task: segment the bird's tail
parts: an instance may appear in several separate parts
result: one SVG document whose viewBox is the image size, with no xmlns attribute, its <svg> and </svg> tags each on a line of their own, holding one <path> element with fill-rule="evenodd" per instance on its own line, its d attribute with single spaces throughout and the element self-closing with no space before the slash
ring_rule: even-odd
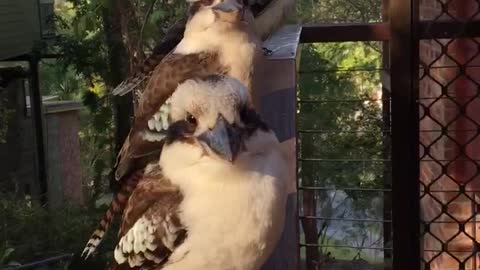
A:
<svg viewBox="0 0 480 270">
<path fill-rule="evenodd" d="M 113 95 L 117 95 L 122 96 L 132 91 L 137 88 L 140 84 L 148 80 L 156 66 L 160 63 L 167 54 L 171 52 L 182 39 L 185 26 L 185 20 L 180 19 L 169 29 L 165 36 L 160 43 L 156 46 L 154 48 L 151 55 L 147 57 L 143 63 L 139 66 L 137 68 L 134 73 L 121 83 L 112 91 Z"/>
<path fill-rule="evenodd" d="M 137 185 L 139 180 L 141 176 L 141 172 L 136 172 L 122 182 L 121 189 L 115 195 L 109 207 L 104 216 L 95 230 L 91 235 L 81 255 L 86 261 L 93 253 L 102 241 L 114 219 L 115 215 L 121 215 L 130 196 L 133 191 Z"/>
</svg>

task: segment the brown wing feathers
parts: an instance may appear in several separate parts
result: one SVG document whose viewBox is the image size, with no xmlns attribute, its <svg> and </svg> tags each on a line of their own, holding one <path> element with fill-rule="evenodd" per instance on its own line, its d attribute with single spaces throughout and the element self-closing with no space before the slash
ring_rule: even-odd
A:
<svg viewBox="0 0 480 270">
<path fill-rule="evenodd" d="M 134 73 L 117 87 L 113 92 L 116 95 L 123 95 L 133 90 L 134 92 L 134 104 L 137 105 L 138 98 L 142 95 L 144 88 L 140 84 L 148 80 L 150 77 L 154 68 L 160 63 L 165 56 L 169 54 L 182 39 L 186 22 L 186 18 L 182 18 L 173 25 L 162 40 L 153 50 L 151 55 L 137 69 Z M 250 7 L 255 18 L 255 31 L 262 40 L 266 40 L 274 31 L 280 27 L 294 6 L 295 0 L 244 0 Z"/>
<path fill-rule="evenodd" d="M 115 257 L 116 261 L 111 265 L 111 269 L 147 269 L 160 266 L 164 264 L 174 249 L 183 242 L 187 235 L 186 229 L 181 224 L 177 215 L 177 208 L 183 197 L 177 188 L 161 177 L 157 169 L 157 174 L 153 175 L 149 174 L 144 176 L 132 194 L 125 209 L 119 234 L 120 241 L 115 250 Z M 138 233 L 140 229 L 143 233 Z"/>
<path fill-rule="evenodd" d="M 214 53 L 200 53 L 196 54 L 183 55 L 179 54 L 173 54 L 163 60 L 161 65 L 157 66 L 145 90 L 135 115 L 135 121 L 133 129 L 146 127 L 147 122 L 150 118 L 173 92 L 179 84 L 190 78 L 201 77 L 211 74 L 224 74 L 228 71 L 220 64 L 218 55 Z"/>
<path fill-rule="evenodd" d="M 140 162 L 144 157 L 150 162 L 149 156 L 153 154 L 153 158 L 158 157 L 158 152 L 161 148 L 163 142 L 154 142 L 145 140 L 144 133 L 148 128 L 148 122 L 170 96 L 179 84 L 190 78 L 209 75 L 213 73 L 224 74 L 228 71 L 219 64 L 218 58 L 217 54 L 202 53 L 186 55 L 171 54 L 167 57 L 155 68 L 138 105 L 135 112 L 135 118 L 132 129 L 121 149 L 117 160 L 115 176 L 118 181 L 132 170 L 138 168 L 142 168 L 147 164 Z"/>
<path fill-rule="evenodd" d="M 158 66 L 170 57 L 170 53 L 182 38 L 186 19 L 181 19 L 173 26 L 159 45 L 154 48 L 153 52 L 145 61 L 143 65 L 124 82 L 114 90 L 114 94 L 121 95 L 133 90 L 135 106 L 140 99 L 145 91 L 147 95 L 137 113 L 139 119 L 133 126 L 139 130 L 146 127 L 148 119 L 171 94 L 176 86 L 182 79 L 195 76 L 194 72 L 184 69 L 182 74 L 182 70 L 161 70 Z M 134 134 L 133 139 L 128 138 L 123 146 L 118 158 L 116 168 L 117 179 L 127 178 L 128 172 L 138 168 L 143 168 L 151 159 L 159 156 L 156 152 L 149 158 L 148 151 L 157 147 L 162 148 L 158 144 L 146 142 Z M 279 26 L 294 0 L 254 0 L 252 4 L 256 23 L 256 31 L 264 40 L 275 29 Z M 120 191 L 115 198 L 101 223 L 90 239 L 87 248 L 92 252 L 102 239 L 109 227 L 115 214 L 121 213 L 125 205 L 125 200 L 131 193 Z M 209 55 L 193 55 L 188 57 L 192 65 L 196 58 L 197 64 L 207 69 L 197 71 L 200 76 L 204 72 L 211 72 L 207 63 L 213 63 L 208 59 L 217 56 Z M 160 93 L 160 99 L 149 95 L 158 95 L 157 91 L 146 91 L 147 88 L 156 87 L 164 83 L 164 93 Z M 175 62 L 183 66 L 189 66 L 176 56 L 172 56 L 167 65 L 171 65 Z M 135 188 L 131 185 L 129 180 L 122 180 L 122 190 Z M 218 66 L 209 67 L 217 72 L 227 72 Z M 130 147 L 130 143 L 137 143 L 135 152 Z M 168 78 L 177 76 L 176 84 Z M 156 70 L 161 71 L 155 75 Z M 154 80 L 149 79 L 154 76 Z"/>
<path fill-rule="evenodd" d="M 163 60 L 161 64 L 157 66 L 153 72 L 145 91 L 136 110 L 135 119 L 132 129 L 121 149 L 117 161 L 115 171 L 116 178 L 120 183 L 123 189 L 125 179 L 129 179 L 130 173 L 135 170 L 143 171 L 147 164 L 158 158 L 163 142 L 155 142 L 149 141 L 144 138 L 143 133 L 148 127 L 148 122 L 173 92 L 179 84 L 190 78 L 201 77 L 211 74 L 225 74 L 228 70 L 219 64 L 218 57 L 216 54 L 201 53 L 201 54 L 180 55 L 172 54 Z M 87 258 L 92 253 L 101 241 L 113 218 L 114 214 L 121 212 L 122 205 L 112 201 L 112 206 L 106 214 L 99 227 L 92 235 L 83 254 L 87 254 Z M 118 196 L 124 196 L 123 193 Z M 118 208 L 118 212 L 114 210 Z"/>
<path fill-rule="evenodd" d="M 169 54 L 182 39 L 185 27 L 186 19 L 184 18 L 177 21 L 168 31 L 160 43 L 155 46 L 150 56 L 140 65 L 137 68 L 129 77 L 114 89 L 112 93 L 115 95 L 123 95 L 133 90 L 134 98 L 134 104 L 136 105 L 144 89 L 145 82 L 147 82 L 156 66 L 160 63 L 165 56 Z"/>
<path fill-rule="evenodd" d="M 148 130 L 148 122 L 171 95 L 179 84 L 190 78 L 201 77 L 211 74 L 225 74 L 228 70 L 218 63 L 218 54 L 201 53 L 199 54 L 182 55 L 172 54 L 163 60 L 161 64 L 156 67 L 141 99 L 135 113 L 135 120 L 128 138 L 128 142 L 123 144 L 118 161 L 116 176 L 117 180 L 125 176 L 131 167 L 138 167 L 135 163 L 142 157 L 148 156 L 153 153 L 158 156 L 157 152 L 162 146 L 162 142 L 155 142 L 149 141 L 144 138 L 145 131 Z"/>
</svg>

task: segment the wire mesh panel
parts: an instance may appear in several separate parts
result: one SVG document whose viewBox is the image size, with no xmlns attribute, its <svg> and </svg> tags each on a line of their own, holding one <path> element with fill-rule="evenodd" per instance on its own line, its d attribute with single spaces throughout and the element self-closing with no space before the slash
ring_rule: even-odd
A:
<svg viewBox="0 0 480 270">
<path fill-rule="evenodd" d="M 305 62 L 302 57 L 299 96 L 299 165 L 301 240 L 307 269 L 316 269 L 320 263 L 326 269 L 351 269 L 346 266 L 338 266 L 338 258 L 349 260 L 366 257 L 370 264 L 387 263 L 393 257 L 393 269 L 431 269 L 480 269 L 479 220 L 478 216 L 480 179 L 480 0 L 384 0 L 384 19 L 389 20 L 388 34 L 384 35 L 381 24 L 353 24 L 340 27 L 332 26 L 310 28 L 306 42 L 356 40 L 389 40 L 383 46 L 383 54 L 379 52 L 384 63 L 366 68 L 349 66 L 344 70 L 341 63 L 333 65 L 333 70 L 324 68 L 342 56 L 341 50 L 325 55 L 323 60 Z M 375 88 L 361 86 L 367 81 L 374 82 L 384 83 L 379 96 L 358 96 L 363 90 Z M 383 237 L 380 242 L 372 242 L 367 238 L 357 241 L 363 229 Z M 324 44 L 306 47 L 304 55 L 324 51 L 329 45 Z M 357 211 L 360 208 L 368 209 L 363 200 L 377 206 L 377 211 Z M 374 261 L 364 251 L 369 249 L 381 251 Z M 332 227 L 341 231 L 343 235 L 354 232 L 341 240 Z M 327 39 L 321 37 L 322 33 L 334 33 L 344 31 Z M 389 68 L 390 76 L 373 75 L 383 74 L 382 67 Z M 352 29 L 364 30 L 365 37 L 353 33 Z M 354 90 L 343 83 L 346 77 L 354 85 Z M 363 266 L 348 264 L 353 269 L 362 269 Z M 337 258 L 335 262 L 329 264 L 331 255 Z M 356 50 L 348 50 L 348 54 L 354 54 Z M 347 249 L 354 249 L 354 257 Z"/>
<path fill-rule="evenodd" d="M 419 90 L 420 118 L 420 172 L 423 248 L 422 266 L 426 269 L 480 269 L 478 254 L 479 227 L 477 215 L 479 202 L 478 193 L 480 187 L 480 38 L 465 37 L 465 29 L 472 21 L 480 19 L 480 0 L 425 0 L 420 2 L 420 20 L 429 20 L 421 34 L 425 39 L 420 42 L 420 86 Z M 448 39 L 436 39 L 431 28 L 440 21 L 449 22 L 458 26 Z"/>
<path fill-rule="evenodd" d="M 382 15 L 381 8 L 382 10 L 381 0 L 370 0 L 366 1 L 350 0 L 299 0 L 297 3 L 297 15 L 299 20 L 303 23 L 342 23 L 365 22 L 379 22 L 382 20 L 381 13 Z"/>
<path fill-rule="evenodd" d="M 382 43 L 347 42 L 349 43 L 321 43 L 304 45 L 299 73 L 298 110 L 299 174 L 299 192 L 301 239 L 301 255 L 304 269 L 369 269 L 388 266 L 391 255 L 391 243 L 390 196 L 391 188 L 390 155 L 390 132 L 389 97 L 382 94 L 387 90 L 382 88 Z"/>
</svg>

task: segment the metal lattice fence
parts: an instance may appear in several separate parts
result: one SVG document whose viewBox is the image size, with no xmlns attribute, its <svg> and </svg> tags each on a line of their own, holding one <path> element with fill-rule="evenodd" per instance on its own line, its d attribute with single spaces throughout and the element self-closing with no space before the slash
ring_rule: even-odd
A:
<svg viewBox="0 0 480 270">
<path fill-rule="evenodd" d="M 371 266 L 383 266 L 391 256 L 391 212 L 389 200 L 391 191 L 390 128 L 389 101 L 388 94 L 384 96 L 381 81 L 383 71 L 382 66 L 382 47 L 380 43 L 330 43 L 304 46 L 302 56 L 305 61 L 300 65 L 299 76 L 298 109 L 299 175 L 300 220 L 302 229 L 301 248 L 305 259 L 317 258 L 306 262 L 306 268 L 335 269 L 342 266 L 348 269 L 367 269 Z M 330 58 L 335 54 L 355 50 L 361 57 L 350 63 L 351 57 Z M 308 61 L 313 58 L 319 61 Z"/>
<path fill-rule="evenodd" d="M 420 119 L 420 192 L 422 214 L 421 218 L 423 239 L 423 250 L 422 263 L 425 269 L 478 269 L 479 226 L 477 216 L 478 195 L 480 178 L 480 38 L 465 37 L 465 30 L 471 22 L 480 18 L 480 2 L 475 0 L 449 1 L 435 1 L 424 1 L 420 7 L 420 20 L 431 20 L 424 29 L 423 35 L 425 39 L 420 42 L 420 85 L 419 89 Z M 449 38 L 439 38 L 431 37 L 430 26 L 440 21 L 457 25 L 456 31 L 452 32 Z"/>
<path fill-rule="evenodd" d="M 378 58 L 381 62 L 370 71 L 370 77 L 361 77 L 358 72 L 365 72 L 364 67 L 350 66 L 347 71 L 335 65 L 336 88 L 342 89 L 343 72 L 350 72 L 349 78 L 357 78 L 357 82 L 375 82 L 374 72 L 379 73 L 381 94 L 377 101 L 380 114 L 374 115 L 374 123 L 361 117 L 337 130 L 328 129 L 329 123 L 322 122 L 321 118 L 339 110 L 350 111 L 356 117 L 368 115 L 361 107 L 376 102 L 370 98 L 349 97 L 339 99 L 328 88 L 326 77 L 329 71 L 318 69 L 313 72 L 300 69 L 298 112 L 299 174 L 299 197 L 302 257 L 306 260 L 306 269 L 316 269 L 320 265 L 327 269 L 352 266 L 344 269 L 362 269 L 367 266 L 347 264 L 339 265 L 338 261 L 366 259 L 370 266 L 398 269 L 479 269 L 479 222 L 478 218 L 480 165 L 480 0 L 386 0 L 382 2 L 383 22 L 325 25 L 305 25 L 302 34 L 303 43 L 315 43 L 317 50 L 328 42 L 365 41 L 370 45 L 375 41 L 381 41 Z M 354 224 L 377 224 L 376 233 L 382 237 L 379 245 L 372 246 L 367 242 L 354 243 L 354 236 L 333 243 L 324 239 L 326 227 L 332 226 L 346 230 L 341 224 L 347 224 L 360 235 L 361 229 Z M 357 207 L 370 208 L 360 202 L 364 199 L 378 202 L 377 216 L 362 217 L 345 215 L 336 207 L 324 208 L 325 200 L 330 200 L 340 192 Z M 362 252 L 371 248 L 381 250 L 376 261 Z M 346 114 L 338 114 L 335 121 L 345 121 Z M 366 181 L 365 172 L 370 173 L 376 181 Z M 358 250 L 353 256 L 344 249 Z M 309 88 L 316 89 L 316 93 L 308 93 Z M 355 92 L 363 86 L 356 84 Z M 364 178 L 357 182 L 354 176 Z M 303 125 L 312 122 L 313 127 Z M 363 135 L 371 141 L 362 140 Z M 337 258 L 329 260 L 332 254 Z"/>
</svg>

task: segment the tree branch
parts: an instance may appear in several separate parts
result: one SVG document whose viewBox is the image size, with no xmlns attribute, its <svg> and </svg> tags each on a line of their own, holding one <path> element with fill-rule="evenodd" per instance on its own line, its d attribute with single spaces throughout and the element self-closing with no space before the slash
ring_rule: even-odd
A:
<svg viewBox="0 0 480 270">
<path fill-rule="evenodd" d="M 157 2 L 157 0 L 154 0 L 149 7 L 146 14 L 145 15 L 141 28 L 137 46 L 137 48 L 140 48 L 143 52 L 143 47 L 142 43 L 143 43 L 144 30 L 147 22 L 152 12 L 154 7 Z"/>
</svg>

